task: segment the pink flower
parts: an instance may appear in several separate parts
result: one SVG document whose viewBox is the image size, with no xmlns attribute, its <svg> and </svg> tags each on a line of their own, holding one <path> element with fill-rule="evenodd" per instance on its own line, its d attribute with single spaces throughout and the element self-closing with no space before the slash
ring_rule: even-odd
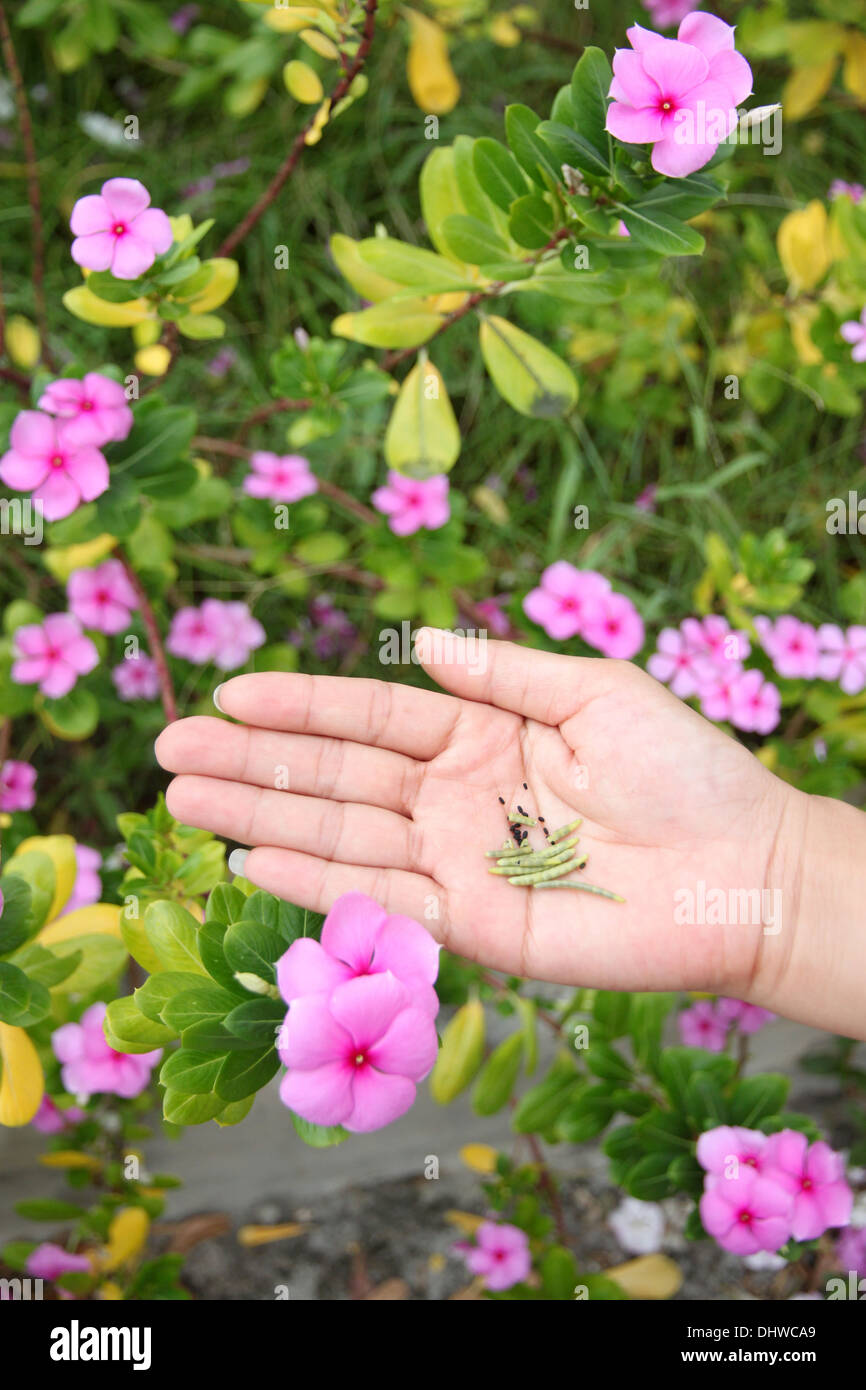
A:
<svg viewBox="0 0 866 1390">
<path fill-rule="evenodd" d="M 416 1083 L 431 1071 L 438 1052 L 435 1027 L 430 1013 L 416 1006 L 409 990 L 389 971 L 353 977 L 328 993 L 308 994 L 292 1000 L 277 1048 L 288 1069 L 279 1089 L 284 1104 L 309 1122 L 329 1126 L 341 1125 L 352 1132 L 370 1132 L 391 1123 L 408 1110 L 415 1099 Z"/>
<path fill-rule="evenodd" d="M 716 1008 L 719 1018 L 729 1026 L 735 1025 L 739 1033 L 745 1035 L 752 1035 L 760 1031 L 766 1024 L 775 1020 L 777 1016 L 770 1011 L 744 1001 L 722 997 L 717 1000 Z"/>
<path fill-rule="evenodd" d="M 624 594 L 609 592 L 602 595 L 587 617 L 583 632 L 584 640 L 610 658 L 629 659 L 635 655 L 643 645 L 645 636 L 643 621 L 631 600 Z"/>
<path fill-rule="evenodd" d="M 766 1152 L 767 1165 L 774 1169 L 774 1179 L 792 1196 L 793 1208 L 790 1224 L 790 1233 L 796 1240 L 807 1240 L 819 1236 L 830 1227 L 846 1226 L 853 1204 L 853 1194 L 844 1176 L 844 1164 L 841 1156 L 833 1151 L 825 1141 L 818 1141 L 810 1145 L 806 1135 L 798 1131 L 784 1130 L 769 1137 Z"/>
<path fill-rule="evenodd" d="M 655 513 L 657 509 L 657 484 L 649 483 L 635 499 L 634 504 L 635 509 L 647 513 Z M 629 235 L 627 229 L 625 229 L 625 235 Z M 621 222 L 620 227 L 624 228 L 624 224 Z M 623 235 L 622 230 L 619 235 Z"/>
<path fill-rule="evenodd" d="M 0 812 L 29 811 L 35 803 L 35 785 L 37 774 L 36 769 L 29 763 L 13 760 L 7 760 L 0 765 Z"/>
<path fill-rule="evenodd" d="M 764 648 L 771 660 L 778 675 L 787 678 L 815 679 L 818 671 L 819 651 L 818 633 L 815 628 L 791 615 L 785 615 L 778 618 L 774 624 L 764 620 L 754 622 Z"/>
<path fill-rule="evenodd" d="M 736 1173 L 741 1165 L 748 1167 L 759 1173 L 763 1172 L 767 1166 L 765 1157 L 768 1137 L 761 1132 L 742 1127 L 721 1125 L 700 1135 L 697 1142 L 697 1159 L 706 1172 L 717 1177 L 724 1177 L 731 1173 Z"/>
<path fill-rule="evenodd" d="M 852 1271 L 861 1277 L 866 1277 L 866 1227 L 847 1227 L 840 1235 L 836 1243 L 836 1256 L 843 1270 L 847 1272 Z"/>
<path fill-rule="evenodd" d="M 85 1112 L 77 1107 L 59 1108 L 49 1095 L 45 1095 L 31 1123 L 35 1129 L 44 1134 L 55 1134 L 73 1126 L 85 1118 Z"/>
<path fill-rule="evenodd" d="M 309 462 L 304 456 L 293 454 L 282 456 L 266 451 L 252 453 L 250 460 L 252 472 L 244 479 L 243 488 L 251 496 L 268 499 L 276 503 L 291 503 L 318 491 L 318 481 L 311 471 Z"/>
<path fill-rule="evenodd" d="M 389 517 L 389 529 L 398 536 L 407 536 L 422 528 L 432 530 L 442 527 L 450 519 L 449 486 L 447 475 L 436 475 L 428 479 L 413 479 L 394 471 L 388 471 L 388 484 L 375 490 L 371 498 L 374 508 Z"/>
<path fill-rule="evenodd" d="M 38 411 L 24 410 L 18 414 L 10 430 L 10 449 L 0 458 L 0 479 L 14 491 L 31 491 L 34 502 L 42 502 L 44 518 L 49 521 L 59 520 L 71 514 L 84 501 L 93 501 L 109 487 L 109 469 L 103 454 L 92 446 L 75 444 L 68 438 L 68 424 Z"/>
<path fill-rule="evenodd" d="M 567 561 L 558 561 L 543 570 L 539 586 L 528 593 L 523 602 L 523 609 L 527 616 L 542 627 L 551 639 L 561 641 L 583 634 L 589 620 L 611 589 L 609 581 L 597 572 L 577 569 Z"/>
<path fill-rule="evenodd" d="M 211 661 L 221 670 L 231 670 L 245 664 L 251 652 L 264 644 L 266 636 L 263 626 L 251 615 L 248 606 L 241 602 L 226 602 L 215 599 L 206 599 L 199 609 L 193 608 L 181 609 L 173 618 L 166 644 L 167 648 L 172 654 L 202 665 Z"/>
<path fill-rule="evenodd" d="M 503 1291 L 525 1281 L 531 1271 L 531 1260 L 528 1236 L 523 1230 L 511 1224 L 486 1221 L 480 1224 L 475 1233 L 476 1245 L 461 1241 L 454 1246 L 455 1251 L 463 1255 L 471 1272 L 483 1278 L 486 1285 L 491 1291 Z"/>
<path fill-rule="evenodd" d="M 662 28 L 672 27 L 697 7 L 699 0 L 642 0 L 644 7 L 649 13 L 653 23 Z"/>
<path fill-rule="evenodd" d="M 759 670 L 749 670 L 738 676 L 731 686 L 729 698 L 730 711 L 729 717 L 732 724 L 743 731 L 768 734 L 779 724 L 781 697 L 778 688 L 764 678 Z"/>
<path fill-rule="evenodd" d="M 680 24 L 676 40 L 667 39 L 636 24 L 626 32 L 633 49 L 617 49 L 613 63 L 614 75 L 609 94 L 614 99 L 607 112 L 607 130 L 617 138 L 630 143 L 653 143 L 651 164 L 658 173 L 681 178 L 704 166 L 737 125 L 737 107 L 752 90 L 752 73 L 746 60 L 734 50 L 734 28 L 708 13 L 689 13 Z"/>
<path fill-rule="evenodd" d="M 866 626 L 856 625 L 850 626 L 844 634 L 838 626 L 831 624 L 822 624 L 817 631 L 820 650 L 817 673 L 820 678 L 837 682 L 846 695 L 858 695 L 866 686 Z"/>
<path fill-rule="evenodd" d="M 164 211 L 150 207 L 150 193 L 137 179 L 113 178 L 104 183 L 100 195 L 89 195 L 77 200 L 72 212 L 70 226 L 75 238 L 71 247 L 72 259 L 82 267 L 95 271 L 110 271 L 117 280 L 133 280 L 145 273 L 153 264 L 157 255 L 166 252 L 172 244 L 173 236 L 169 220 Z"/>
<path fill-rule="evenodd" d="M 26 1265 L 27 1273 L 32 1277 L 52 1281 L 59 1279 L 64 1273 L 77 1272 L 90 1273 L 92 1268 L 89 1260 L 83 1255 L 72 1254 L 56 1243 L 45 1242 L 32 1251 L 27 1259 Z"/>
<path fill-rule="evenodd" d="M 502 604 L 508 602 L 509 594 L 481 600 L 475 606 L 487 623 L 491 631 L 498 636 L 504 636 L 508 634 L 510 626 L 509 618 L 502 610 Z"/>
<path fill-rule="evenodd" d="M 720 615 L 710 614 L 702 619 L 688 618 L 682 621 L 681 629 L 688 643 L 699 653 L 708 657 L 719 671 L 740 670 L 744 659 L 749 656 L 751 648 L 748 636 L 744 631 L 731 629 L 727 619 Z"/>
<path fill-rule="evenodd" d="M 51 1043 L 56 1056 L 62 1065 L 61 1074 L 64 1087 L 71 1094 L 87 1098 L 93 1094 L 113 1094 L 127 1098 L 138 1096 L 149 1085 L 151 1072 L 163 1056 L 161 1049 L 134 1055 L 117 1052 L 107 1042 L 102 1028 L 107 1009 L 106 1003 L 98 1002 L 89 1007 L 83 1014 L 79 1023 L 66 1023 L 52 1033 Z"/>
<path fill-rule="evenodd" d="M 127 701 L 139 699 L 151 700 L 156 698 L 160 691 L 160 683 L 157 665 L 153 659 L 140 653 L 137 657 L 128 656 L 118 665 L 112 669 L 111 676 L 120 699 Z"/>
<path fill-rule="evenodd" d="M 702 671 L 698 690 L 701 711 L 707 718 L 719 722 L 731 719 L 731 695 L 742 673 L 737 667 L 728 672 L 711 671 L 706 677 Z"/>
<path fill-rule="evenodd" d="M 834 200 L 841 196 L 847 196 L 853 203 L 860 203 L 866 196 L 866 187 L 857 183 L 850 183 L 837 179 L 832 181 L 828 191 L 829 199 Z"/>
<path fill-rule="evenodd" d="M 322 993 L 329 995 L 337 986 L 354 978 L 389 972 L 408 990 L 414 1007 L 435 1018 L 440 1004 L 433 987 L 438 971 L 440 947 L 419 923 L 404 915 L 388 914 L 375 900 L 354 891 L 343 895 L 334 903 L 323 925 L 320 944 L 309 937 L 296 940 L 278 962 L 277 975 L 281 996 L 289 1004 L 303 996 Z"/>
<path fill-rule="evenodd" d="M 118 441 L 126 438 L 133 426 L 133 414 L 127 402 L 123 387 L 113 380 L 93 371 L 81 379 L 69 377 L 56 380 L 48 385 L 38 401 L 39 408 L 65 421 L 64 437 L 71 444 L 77 446 L 90 445 L 99 446 L 110 441 Z"/>
<path fill-rule="evenodd" d="M 50 698 L 60 698 L 68 693 L 75 685 L 79 676 L 89 673 L 98 663 L 98 652 L 92 641 L 84 635 L 77 617 L 67 613 L 57 613 L 48 616 L 42 625 L 25 625 L 15 631 L 13 639 L 15 660 L 11 672 L 13 680 L 21 684 L 38 684 L 42 694 Z"/>
<path fill-rule="evenodd" d="M 682 630 L 666 628 L 659 633 L 657 641 L 657 650 L 647 661 L 647 671 L 658 680 L 669 685 L 673 694 L 685 699 L 697 693 L 701 674 L 707 667 L 707 662 L 687 639 Z"/>
<path fill-rule="evenodd" d="M 99 872 L 102 866 L 102 856 L 98 850 L 83 844 L 76 844 L 75 849 L 77 872 L 73 890 L 59 916 L 63 916 L 82 907 L 97 903 L 101 896 L 102 886 Z"/>
<path fill-rule="evenodd" d="M 679 1013 L 677 1017 L 677 1022 L 683 1043 L 688 1046 L 700 1047 L 713 1052 L 720 1052 L 724 1050 L 727 1038 L 727 1026 L 719 1017 L 714 1004 L 707 1000 L 701 1000 Z"/>
<path fill-rule="evenodd" d="M 701 1219 L 706 1230 L 726 1250 L 745 1257 L 761 1250 L 778 1251 L 789 1239 L 792 1199 L 787 1190 L 772 1176 L 760 1174 L 749 1164 L 738 1164 L 731 1176 L 708 1174 L 705 1180 L 705 1189 L 699 1204 Z"/>
<path fill-rule="evenodd" d="M 852 346 L 852 360 L 858 363 L 866 362 L 866 306 L 865 305 L 858 320 L 845 321 L 841 326 L 840 333 L 843 339 Z"/>
<path fill-rule="evenodd" d="M 97 567 L 77 570 L 71 574 L 67 583 L 67 594 L 70 610 L 85 628 L 111 634 L 121 632 L 129 625 L 133 611 L 139 607 L 139 600 L 120 560 L 109 559 Z"/>
</svg>

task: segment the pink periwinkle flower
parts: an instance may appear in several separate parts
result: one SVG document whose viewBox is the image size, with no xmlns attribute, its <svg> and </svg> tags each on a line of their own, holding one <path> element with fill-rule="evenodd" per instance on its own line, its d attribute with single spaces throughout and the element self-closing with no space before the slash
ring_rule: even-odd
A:
<svg viewBox="0 0 866 1390">
<path fill-rule="evenodd" d="M 759 670 L 749 670 L 738 676 L 729 689 L 729 719 L 735 727 L 746 732 L 754 732 L 764 735 L 769 733 L 778 725 L 780 718 L 781 697 L 778 688 L 764 678 Z"/>
<path fill-rule="evenodd" d="M 741 1000 L 723 997 L 717 1000 L 716 1008 L 719 1018 L 729 1026 L 735 1026 L 740 1034 L 752 1035 L 758 1032 L 767 1024 L 775 1020 L 777 1016 L 768 1010 Z"/>
<path fill-rule="evenodd" d="M 65 421 L 64 437 L 71 444 L 77 446 L 91 445 L 97 447 L 111 441 L 120 441 L 127 437 L 133 425 L 133 414 L 128 404 L 123 386 L 100 373 L 90 372 L 81 379 L 70 377 L 57 379 L 47 386 L 38 401 L 39 408 Z"/>
<path fill-rule="evenodd" d="M 719 1016 L 714 1004 L 707 1000 L 700 1000 L 677 1015 L 677 1023 L 683 1043 L 688 1046 L 699 1047 L 714 1052 L 720 1052 L 724 1050 L 727 1038 L 727 1025 Z"/>
<path fill-rule="evenodd" d="M 699 1203 L 701 1219 L 705 1228 L 723 1249 L 743 1257 L 761 1251 L 777 1251 L 789 1240 L 792 1200 L 790 1194 L 765 1167 L 760 1174 L 753 1165 L 737 1163 L 730 1173 L 717 1176 L 711 1173 L 706 1176 L 704 1192 Z"/>
<path fill-rule="evenodd" d="M 278 962 L 277 975 L 281 995 L 288 1004 L 303 996 L 322 993 L 329 994 L 338 986 L 354 978 L 389 972 L 408 990 L 414 1006 L 434 1018 L 440 1005 L 433 986 L 438 972 L 440 947 L 417 921 L 399 914 L 389 914 L 373 899 L 357 892 L 343 894 L 334 904 L 323 925 L 320 943 L 308 937 L 296 940 Z"/>
<path fill-rule="evenodd" d="M 510 623 L 508 617 L 503 611 L 503 605 L 509 601 L 509 595 L 502 595 L 481 600 L 476 604 L 476 608 L 488 624 L 490 631 L 497 636 L 506 636 L 510 628 Z"/>
<path fill-rule="evenodd" d="M 151 1072 L 163 1057 L 161 1048 L 141 1054 L 126 1054 L 116 1051 L 108 1043 L 102 1030 L 107 1008 L 106 1003 L 98 1002 L 89 1007 L 82 1016 L 80 1022 L 64 1024 L 52 1034 L 51 1042 L 55 1055 L 61 1063 L 61 1074 L 64 1088 L 71 1094 L 87 1098 L 94 1094 L 114 1094 L 128 1099 L 138 1095 L 149 1085 Z"/>
<path fill-rule="evenodd" d="M 160 689 L 159 672 L 155 661 L 149 656 L 139 653 L 138 657 L 129 656 L 112 669 L 111 677 L 120 699 L 126 701 L 139 700 L 153 700 L 159 695 Z"/>
<path fill-rule="evenodd" d="M 721 1125 L 700 1135 L 697 1142 L 697 1160 L 708 1174 L 722 1178 L 737 1172 L 741 1165 L 762 1174 L 766 1167 L 766 1152 L 768 1136 L 761 1132 L 738 1126 Z"/>
<path fill-rule="evenodd" d="M 12 425 L 9 438 L 10 448 L 0 459 L 0 480 L 14 491 L 31 491 L 33 502 L 41 502 L 45 519 L 50 522 L 71 515 L 83 501 L 93 501 L 108 489 L 109 469 L 103 454 L 94 446 L 75 444 L 69 439 L 67 423 L 39 411 L 25 410 L 19 413 Z"/>
<path fill-rule="evenodd" d="M 85 636 L 77 617 L 68 613 L 56 613 L 48 616 L 42 625 L 25 625 L 15 631 L 13 639 L 15 660 L 12 666 L 12 679 L 19 684 L 38 684 L 42 694 L 49 698 L 60 698 L 69 693 L 80 676 L 87 674 L 98 664 L 98 652 L 92 641 Z"/>
<path fill-rule="evenodd" d="M 301 455 L 293 454 L 282 456 L 266 451 L 253 452 L 250 458 L 251 471 L 243 481 L 243 490 L 253 497 L 264 498 L 276 503 L 292 503 L 318 491 L 318 482 L 310 467 L 309 461 Z"/>
<path fill-rule="evenodd" d="M 543 570 L 539 586 L 528 593 L 523 602 L 523 609 L 527 616 L 542 627 L 551 639 L 561 641 L 583 635 L 588 622 L 599 607 L 601 599 L 611 592 L 610 582 L 596 571 L 578 569 L 567 561 L 557 561 Z"/>
<path fill-rule="evenodd" d="M 686 640 L 698 654 L 708 657 L 718 671 L 741 670 L 743 661 L 750 655 L 751 647 L 748 636 L 743 630 L 732 630 L 727 619 L 717 614 L 709 614 L 702 619 L 686 618 L 681 625 L 681 630 Z"/>
<path fill-rule="evenodd" d="M 684 18 L 673 41 L 635 24 L 626 33 L 633 48 L 616 50 L 613 63 L 614 75 L 609 94 L 614 99 L 607 112 L 607 130 L 617 138 L 633 144 L 653 143 L 651 165 L 659 173 L 673 177 L 686 177 L 709 162 L 721 142 L 731 134 L 737 123 L 737 107 L 752 91 L 752 74 L 747 61 L 734 49 L 734 28 L 709 13 L 693 12 Z"/>
<path fill-rule="evenodd" d="M 464 1257 L 471 1273 L 482 1277 L 486 1286 L 492 1291 L 503 1291 L 525 1281 L 531 1271 L 531 1259 L 528 1236 L 522 1229 L 507 1223 L 485 1221 L 480 1224 L 475 1233 L 475 1244 L 468 1242 L 459 1242 L 452 1248 Z"/>
<path fill-rule="evenodd" d="M 773 624 L 765 619 L 755 619 L 755 625 L 765 651 L 770 658 L 777 674 L 784 678 L 814 679 L 817 675 L 820 651 L 818 633 L 815 628 L 792 615 L 782 615 Z"/>
<path fill-rule="evenodd" d="M 697 694 L 702 676 L 711 677 L 715 674 L 714 668 L 687 638 L 681 629 L 665 628 L 659 633 L 656 652 L 651 655 L 647 663 L 647 671 L 659 681 L 669 685 L 672 693 L 683 699 Z"/>
<path fill-rule="evenodd" d="M 699 0 L 642 0 L 644 7 L 649 13 L 653 23 L 662 28 L 668 28 L 678 23 L 688 14 L 697 8 Z"/>
<path fill-rule="evenodd" d="M 37 774 L 36 769 L 30 763 L 14 760 L 6 760 L 0 767 L 0 812 L 29 811 L 35 803 L 35 785 Z"/>
<path fill-rule="evenodd" d="M 70 610 L 81 623 L 83 627 L 109 634 L 116 634 L 129 626 L 133 610 L 139 607 L 138 597 L 121 561 L 109 558 L 99 566 L 74 571 L 66 584 Z"/>
<path fill-rule="evenodd" d="M 145 273 L 153 264 L 157 256 L 167 251 L 172 244 L 173 236 L 169 219 L 163 210 L 150 207 L 150 194 L 141 181 L 120 177 L 105 181 L 99 195 L 88 195 L 75 202 L 69 226 L 76 237 L 71 246 L 72 259 L 82 267 L 95 271 L 110 271 L 117 280 L 133 280 Z"/>
<path fill-rule="evenodd" d="M 861 1277 L 866 1277 L 866 1227 L 847 1227 L 839 1236 L 836 1243 L 836 1255 L 842 1269 L 847 1272 L 852 1271 Z"/>
<path fill-rule="evenodd" d="M 54 1282 L 66 1273 L 77 1272 L 91 1273 L 92 1267 L 86 1256 L 72 1253 L 55 1243 L 45 1242 L 36 1247 L 29 1255 L 26 1262 L 27 1273 L 32 1277 Z"/>
<path fill-rule="evenodd" d="M 98 902 L 101 896 L 102 888 L 100 873 L 102 865 L 102 856 L 98 850 L 83 844 L 76 844 L 75 849 L 77 871 L 73 890 L 60 915 L 63 916 L 78 909 Z"/>
<path fill-rule="evenodd" d="M 263 627 L 251 614 L 247 605 L 242 602 L 226 602 L 215 599 L 206 599 L 199 608 L 181 609 L 173 618 L 166 643 L 167 649 L 174 655 L 182 657 L 197 664 L 204 664 L 211 661 L 221 670 L 232 670 L 246 663 L 251 652 L 264 644 L 266 637 Z"/>
<path fill-rule="evenodd" d="M 377 511 L 387 516 L 390 530 L 397 536 L 407 536 L 421 529 L 435 530 L 446 524 L 450 517 L 449 486 L 447 475 L 436 475 L 428 479 L 413 479 L 392 470 L 388 474 L 387 484 L 375 490 L 370 500 Z"/>
<path fill-rule="evenodd" d="M 86 1112 L 75 1106 L 64 1109 L 59 1108 L 50 1096 L 45 1095 L 38 1109 L 31 1122 L 32 1126 L 41 1133 L 53 1135 L 62 1132 L 78 1123 L 86 1117 Z"/>
<path fill-rule="evenodd" d="M 866 686 L 866 625 L 852 625 L 844 633 L 841 628 L 832 624 L 822 624 L 817 631 L 820 650 L 817 673 L 820 678 L 838 682 L 843 692 L 848 695 L 858 695 Z"/>
<path fill-rule="evenodd" d="M 277 1044 L 280 1056 L 288 1069 L 279 1090 L 284 1104 L 309 1122 L 327 1126 L 340 1125 L 352 1132 L 370 1132 L 391 1123 L 410 1108 L 415 1098 L 416 1084 L 432 1070 L 439 1049 L 432 1014 L 416 1005 L 409 989 L 390 971 L 352 977 L 329 992 L 308 993 L 292 1001 Z"/>
<path fill-rule="evenodd" d="M 830 1227 L 842 1227 L 848 1223 L 853 1204 L 853 1193 L 845 1178 L 843 1158 L 822 1140 L 810 1144 L 806 1135 L 798 1131 L 784 1130 L 769 1137 L 766 1152 L 767 1165 L 774 1170 L 774 1179 L 792 1197 L 793 1205 L 789 1232 L 796 1240 L 807 1240 L 819 1236 Z"/>
<path fill-rule="evenodd" d="M 852 345 L 852 361 L 859 363 L 866 362 L 866 306 L 864 306 L 859 319 L 846 321 L 841 325 L 840 333 L 844 341 Z"/>
<path fill-rule="evenodd" d="M 602 595 L 598 602 L 587 616 L 583 631 L 584 640 L 610 658 L 629 659 L 635 655 L 643 645 L 645 636 L 644 624 L 633 602 L 626 595 L 610 591 Z"/>
<path fill-rule="evenodd" d="M 863 184 L 847 182 L 836 178 L 831 182 L 828 192 L 828 196 L 832 200 L 842 196 L 847 196 L 853 203 L 860 203 L 866 196 L 866 188 Z"/>
</svg>

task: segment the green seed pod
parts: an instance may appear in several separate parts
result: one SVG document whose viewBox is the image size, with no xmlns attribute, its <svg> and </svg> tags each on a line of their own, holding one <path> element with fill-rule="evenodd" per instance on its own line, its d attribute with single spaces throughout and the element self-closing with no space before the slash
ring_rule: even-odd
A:
<svg viewBox="0 0 866 1390">
<path fill-rule="evenodd" d="M 463 1091 L 477 1074 L 483 1059 L 485 1029 L 484 1010 L 480 1000 L 469 1001 L 460 1008 L 444 1030 L 441 1048 L 430 1079 L 431 1094 L 438 1104 L 447 1104 Z"/>
<path fill-rule="evenodd" d="M 516 812 L 508 815 L 508 820 L 510 824 L 517 824 L 529 827 L 534 827 L 538 824 L 536 820 L 521 813 Z"/>
<path fill-rule="evenodd" d="M 519 886 L 533 886 L 551 880 L 559 878 L 573 870 L 574 866 L 574 858 L 572 852 L 566 861 L 553 867 L 544 868 L 521 875 L 515 875 L 509 878 L 509 883 Z"/>
<path fill-rule="evenodd" d="M 473 1109 L 480 1115 L 490 1115 L 500 1110 L 510 1098 L 521 1067 L 525 1043 L 523 1032 L 517 1032 L 506 1039 L 491 1053 L 479 1075 L 472 1096 Z"/>
<path fill-rule="evenodd" d="M 554 882 L 539 882 L 536 886 L 542 888 L 571 888 L 597 895 L 622 903 L 626 901 L 623 897 L 611 891 L 581 880 L 561 880 Z"/>
<path fill-rule="evenodd" d="M 578 829 L 583 822 L 583 818 L 579 817 L 572 822 L 559 828 L 553 834 L 550 838 L 550 843 L 555 844 Z"/>
</svg>

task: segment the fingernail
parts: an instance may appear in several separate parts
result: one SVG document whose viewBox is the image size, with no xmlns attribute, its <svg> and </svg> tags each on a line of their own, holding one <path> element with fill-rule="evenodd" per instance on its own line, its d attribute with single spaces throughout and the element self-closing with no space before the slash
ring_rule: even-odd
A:
<svg viewBox="0 0 866 1390">
<path fill-rule="evenodd" d="M 243 876 L 246 862 L 249 856 L 250 851 L 241 849 L 236 849 L 229 855 L 228 862 L 228 868 L 235 876 Z"/>
<path fill-rule="evenodd" d="M 219 695 L 225 683 L 222 683 L 215 688 L 212 697 L 213 703 L 219 712 L 225 713 L 226 712 L 220 702 Z"/>
</svg>

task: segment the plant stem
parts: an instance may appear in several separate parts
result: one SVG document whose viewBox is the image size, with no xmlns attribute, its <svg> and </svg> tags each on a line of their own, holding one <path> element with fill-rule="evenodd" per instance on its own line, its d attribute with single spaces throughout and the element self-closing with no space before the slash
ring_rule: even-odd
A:
<svg viewBox="0 0 866 1390">
<path fill-rule="evenodd" d="M 236 439 L 238 443 L 242 443 L 251 429 L 276 413 L 287 411 L 300 411 L 310 409 L 313 403 L 307 399 L 296 399 L 280 398 L 259 408 L 243 421 L 237 432 Z"/>
<path fill-rule="evenodd" d="M 149 597 L 134 569 L 123 551 L 118 548 L 117 555 L 123 565 L 126 575 L 138 598 L 142 619 L 148 638 L 150 652 L 155 664 L 159 681 L 163 709 L 168 723 L 176 721 L 178 717 L 174 688 L 161 635 Z"/>
</svg>

